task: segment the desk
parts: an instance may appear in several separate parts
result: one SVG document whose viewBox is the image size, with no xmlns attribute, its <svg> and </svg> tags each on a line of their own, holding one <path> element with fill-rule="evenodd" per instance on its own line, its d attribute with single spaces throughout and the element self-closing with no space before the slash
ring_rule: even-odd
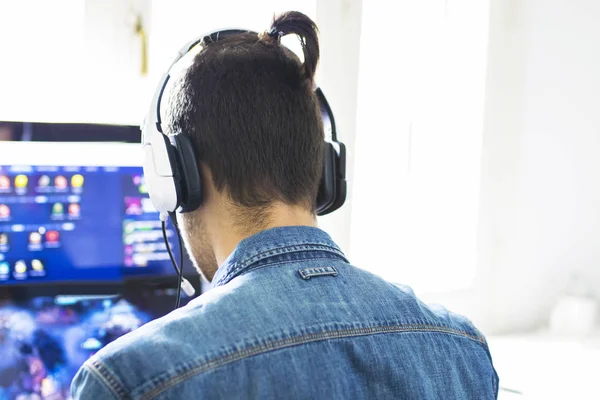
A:
<svg viewBox="0 0 600 400">
<path fill-rule="evenodd" d="M 533 333 L 527 334 L 487 337 L 495 366 L 500 378 L 500 387 L 514 390 L 515 392 L 500 390 L 499 400 L 575 399 L 580 400 L 600 400 L 600 334 L 581 339 L 557 337 L 547 333 Z"/>
</svg>

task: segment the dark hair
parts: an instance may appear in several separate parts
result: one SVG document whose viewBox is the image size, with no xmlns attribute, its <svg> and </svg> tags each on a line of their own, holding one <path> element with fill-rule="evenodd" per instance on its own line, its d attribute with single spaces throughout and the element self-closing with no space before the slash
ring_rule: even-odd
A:
<svg viewBox="0 0 600 400">
<path fill-rule="evenodd" d="M 198 160 L 210 169 L 216 190 L 227 193 L 235 205 L 263 210 L 276 200 L 291 205 L 304 205 L 314 212 L 315 201 L 323 165 L 323 127 L 317 98 L 314 92 L 314 76 L 319 57 L 319 48 L 316 25 L 310 18 L 299 12 L 287 12 L 274 18 L 271 29 L 261 34 L 245 32 L 205 44 L 172 92 L 167 113 L 169 132 L 189 135 L 192 140 Z M 299 37 L 303 50 L 304 62 L 279 42 L 282 35 L 294 34 Z"/>
</svg>

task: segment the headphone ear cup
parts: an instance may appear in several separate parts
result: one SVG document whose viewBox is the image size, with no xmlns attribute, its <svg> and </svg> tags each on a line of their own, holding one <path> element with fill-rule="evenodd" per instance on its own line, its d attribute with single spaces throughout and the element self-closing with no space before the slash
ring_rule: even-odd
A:
<svg viewBox="0 0 600 400">
<path fill-rule="evenodd" d="M 317 206 L 316 211 L 317 215 L 322 216 L 330 213 L 341 207 L 345 203 L 347 189 L 345 178 L 345 148 L 344 143 L 336 142 L 337 148 L 331 142 L 325 142 L 323 158 L 324 165 L 317 198 Z"/>
<path fill-rule="evenodd" d="M 335 185 L 335 197 L 327 212 L 328 213 L 332 212 L 340 208 L 345 202 L 347 194 L 346 169 L 346 148 L 344 144 L 340 142 L 336 142 L 339 150 L 334 149 Z"/>
<path fill-rule="evenodd" d="M 325 145 L 323 155 L 323 169 L 317 196 L 317 204 L 316 211 L 317 215 L 324 215 L 328 213 L 330 208 L 335 201 L 336 195 L 336 189 L 335 178 L 336 174 L 335 169 L 335 151 L 331 143 L 325 141 Z"/>
<path fill-rule="evenodd" d="M 201 177 L 196 157 L 194 152 L 193 145 L 189 137 L 183 134 L 178 134 L 173 136 L 174 140 L 174 144 L 177 154 L 178 164 L 180 171 L 180 185 L 182 194 L 181 201 L 181 212 L 190 212 L 196 210 L 201 205 L 202 199 L 202 188 Z"/>
</svg>

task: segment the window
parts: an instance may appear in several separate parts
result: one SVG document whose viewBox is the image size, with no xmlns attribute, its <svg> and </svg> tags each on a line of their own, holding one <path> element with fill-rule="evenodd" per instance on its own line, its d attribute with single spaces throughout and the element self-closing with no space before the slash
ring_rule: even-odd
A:
<svg viewBox="0 0 600 400">
<path fill-rule="evenodd" d="M 0 120 L 24 120 L 52 118 L 55 111 L 60 113 L 62 109 L 71 106 L 68 100 L 74 96 L 70 89 L 77 86 L 72 84 L 73 76 L 79 71 L 78 64 L 83 48 L 85 2 L 77 0 L 42 1 L 36 0 L 0 1 L 0 50 L 2 57 L 0 63 L 0 85 L 2 92 L 0 99 Z"/>
<path fill-rule="evenodd" d="M 485 74 L 487 50 L 488 2 L 478 0 L 432 1 L 413 0 L 393 3 L 364 2 L 363 7 L 355 162 L 353 189 L 350 257 L 355 264 L 376 273 L 393 282 L 408 284 L 421 293 L 443 292 L 467 288 L 475 276 L 477 224 Z"/>
</svg>

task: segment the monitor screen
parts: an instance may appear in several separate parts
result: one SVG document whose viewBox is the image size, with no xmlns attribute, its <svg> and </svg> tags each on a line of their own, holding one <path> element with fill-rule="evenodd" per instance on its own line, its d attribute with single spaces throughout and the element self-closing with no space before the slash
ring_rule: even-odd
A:
<svg viewBox="0 0 600 400">
<path fill-rule="evenodd" d="M 61 282 L 108 282 L 131 278 L 170 275 L 175 274 L 164 242 L 158 214 L 150 202 L 145 185 L 140 161 L 142 154 L 140 146 L 135 144 L 81 143 L 16 143 L 0 144 L 0 285 L 10 285 Z M 169 223 L 167 230 L 168 239 L 175 254 L 179 252 L 175 231 Z"/>
<path fill-rule="evenodd" d="M 166 315 L 174 304 L 174 290 L 164 290 L 140 291 L 123 295 L 75 297 L 77 296 L 39 297 L 22 300 L 0 300 L 0 399 L 68 399 L 71 381 L 82 364 L 104 346 L 121 336 L 132 331 L 151 320 Z"/>
</svg>

